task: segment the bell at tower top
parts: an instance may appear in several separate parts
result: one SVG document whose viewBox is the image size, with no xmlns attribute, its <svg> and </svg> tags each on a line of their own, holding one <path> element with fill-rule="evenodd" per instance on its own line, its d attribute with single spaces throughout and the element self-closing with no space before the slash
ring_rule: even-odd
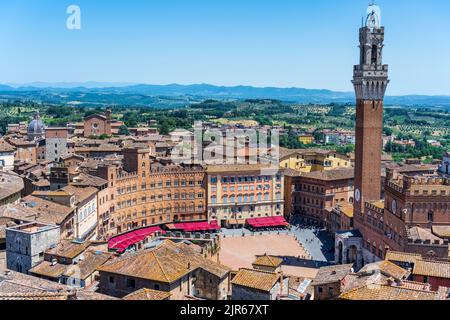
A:
<svg viewBox="0 0 450 320">
<path fill-rule="evenodd" d="M 374 4 L 370 4 L 367 10 L 366 25 L 366 27 L 373 29 L 379 29 L 381 26 L 381 11 L 380 7 Z"/>
<path fill-rule="evenodd" d="M 384 34 L 384 27 L 381 26 L 381 11 L 378 5 L 370 4 L 367 10 L 366 24 L 361 27 L 359 35 L 360 45 L 360 61 L 359 65 L 354 66 L 354 72 L 353 83 L 355 88 L 357 99 L 362 100 L 383 100 L 385 91 L 389 82 L 388 77 L 388 65 L 383 64 Z"/>
</svg>

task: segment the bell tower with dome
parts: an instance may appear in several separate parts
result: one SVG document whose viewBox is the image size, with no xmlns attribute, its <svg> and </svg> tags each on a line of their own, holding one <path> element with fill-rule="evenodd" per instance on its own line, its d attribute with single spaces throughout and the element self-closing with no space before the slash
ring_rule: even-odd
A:
<svg viewBox="0 0 450 320">
<path fill-rule="evenodd" d="M 34 116 L 33 120 L 29 123 L 27 131 L 27 136 L 29 141 L 33 141 L 38 140 L 42 138 L 44 138 L 45 130 L 45 126 L 40 117 L 39 111 L 37 111 Z"/>
<path fill-rule="evenodd" d="M 383 64 L 384 28 L 381 24 L 381 9 L 372 3 L 368 8 L 364 26 L 359 30 L 360 52 L 360 63 L 354 67 L 353 83 L 356 95 L 356 139 L 355 162 L 355 200 L 354 204 L 355 214 L 355 227 L 358 228 L 362 224 L 365 202 L 369 201 L 380 200 L 381 196 L 381 166 L 382 144 L 383 114 L 383 103 L 385 92 L 389 82 L 388 77 L 388 65 Z"/>
</svg>

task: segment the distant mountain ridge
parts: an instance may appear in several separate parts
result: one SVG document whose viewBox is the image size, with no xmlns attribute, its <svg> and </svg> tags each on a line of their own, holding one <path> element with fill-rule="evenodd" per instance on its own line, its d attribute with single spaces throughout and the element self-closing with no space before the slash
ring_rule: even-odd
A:
<svg viewBox="0 0 450 320">
<path fill-rule="evenodd" d="M 287 88 L 242 86 L 218 86 L 207 84 L 182 85 L 178 84 L 159 85 L 139 84 L 94 82 L 76 83 L 50 83 L 38 82 L 22 85 L 0 85 L 0 91 L 10 93 L 18 92 L 22 93 L 27 92 L 47 92 L 54 93 L 75 92 L 95 94 L 138 95 L 155 97 L 162 96 L 172 97 L 183 96 L 189 96 L 197 98 L 226 99 L 275 99 L 303 103 L 353 103 L 355 99 L 354 92 L 340 92 L 323 89 Z M 417 105 L 437 105 L 450 106 L 450 96 L 405 95 L 407 96 L 387 96 L 385 100 L 386 104 Z"/>
</svg>

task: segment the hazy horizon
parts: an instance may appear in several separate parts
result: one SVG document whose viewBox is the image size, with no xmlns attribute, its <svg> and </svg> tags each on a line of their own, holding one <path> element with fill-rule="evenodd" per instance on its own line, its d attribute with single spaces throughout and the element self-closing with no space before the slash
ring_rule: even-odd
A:
<svg viewBox="0 0 450 320">
<path fill-rule="evenodd" d="M 90 1 L 86 0 L 59 1 L 43 0 L 36 2 L 19 0 L 12 2 L 0 2 L 0 38 L 4 47 L 0 52 L 0 83 L 25 84 L 38 82 L 55 83 L 84 83 L 88 82 L 163 85 L 176 83 L 181 85 L 208 84 L 219 86 L 239 86 L 320 89 L 342 92 L 352 92 L 352 67 L 359 61 L 358 30 L 368 4 L 368 0 L 319 0 L 315 1 L 221 0 L 214 1 L 200 0 L 185 1 L 171 0 Z M 390 84 L 386 95 L 450 95 L 450 41 L 446 41 L 450 32 L 450 22 L 446 14 L 450 11 L 450 2 L 446 0 L 378 0 L 382 13 L 382 23 L 386 28 L 384 60 L 390 67 Z M 81 7 L 81 30 L 66 29 L 67 7 L 73 3 Z"/>
<path fill-rule="evenodd" d="M 22 83 L 0 83 L 0 85 L 5 85 L 17 89 L 29 87 L 33 88 L 42 89 L 50 88 L 53 89 L 67 89 L 82 88 L 89 89 L 116 88 L 120 88 L 136 86 L 169 86 L 173 85 L 182 86 L 203 86 L 201 85 L 228 88 L 249 87 L 259 89 L 266 89 L 270 88 L 279 89 L 299 89 L 324 91 L 328 91 L 346 94 L 354 94 L 354 90 L 344 91 L 333 90 L 326 88 L 314 88 L 292 87 L 281 87 L 267 86 L 263 87 L 248 85 L 231 85 L 227 86 L 208 83 L 193 83 L 183 84 L 174 82 L 170 83 L 157 84 L 151 83 L 139 83 L 103 82 L 94 81 L 78 82 L 44 82 L 36 81 L 38 82 Z M 398 96 L 409 96 L 450 97 L 450 94 L 432 94 L 410 93 L 409 94 L 387 95 L 391 97 Z"/>
</svg>

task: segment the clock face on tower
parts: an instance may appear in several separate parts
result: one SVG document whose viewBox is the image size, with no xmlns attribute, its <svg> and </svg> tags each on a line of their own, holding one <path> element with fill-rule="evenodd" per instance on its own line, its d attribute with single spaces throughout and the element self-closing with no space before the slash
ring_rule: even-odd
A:
<svg viewBox="0 0 450 320">
<path fill-rule="evenodd" d="M 394 213 L 394 215 L 397 211 L 397 204 L 396 200 L 393 200 L 391 205 L 392 213 Z"/>
<path fill-rule="evenodd" d="M 359 189 L 356 189 L 355 192 L 355 200 L 358 202 L 360 202 L 361 198 L 361 194 Z"/>
</svg>

